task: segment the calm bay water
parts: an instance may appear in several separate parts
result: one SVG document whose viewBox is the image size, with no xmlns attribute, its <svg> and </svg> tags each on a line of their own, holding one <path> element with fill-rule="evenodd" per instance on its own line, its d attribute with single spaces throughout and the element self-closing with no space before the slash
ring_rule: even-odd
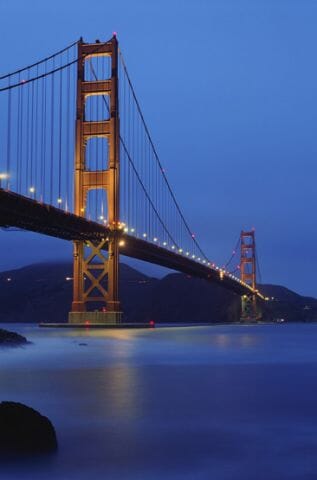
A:
<svg viewBox="0 0 317 480">
<path fill-rule="evenodd" d="M 3 326 L 26 335 L 32 344 L 22 348 L 0 349 L 0 400 L 20 401 L 37 409 L 51 419 L 56 428 L 60 447 L 57 455 L 41 461 L 36 460 L 22 464 L 0 466 L 0 479 L 68 480 L 89 479 L 131 480 L 152 479 L 278 480 L 289 479 L 312 480 L 317 478 L 317 324 L 295 325 L 232 326 L 160 328 L 149 330 L 81 330 L 40 329 L 35 326 L 13 325 Z"/>
</svg>

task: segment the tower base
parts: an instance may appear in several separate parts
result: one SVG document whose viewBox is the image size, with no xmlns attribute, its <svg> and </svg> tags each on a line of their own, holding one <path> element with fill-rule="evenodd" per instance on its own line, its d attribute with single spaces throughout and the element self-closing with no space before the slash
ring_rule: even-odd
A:
<svg viewBox="0 0 317 480">
<path fill-rule="evenodd" d="M 240 323 L 250 324 L 254 324 L 258 323 L 261 319 L 261 317 L 260 316 L 256 316 L 250 317 L 240 316 Z"/>
<path fill-rule="evenodd" d="M 257 323 L 262 318 L 262 314 L 260 309 L 255 294 L 247 295 L 246 294 L 241 297 L 241 309 L 240 322 L 243 323 Z"/>
<path fill-rule="evenodd" d="M 114 311 L 110 312 L 105 312 L 96 311 L 92 312 L 69 312 L 68 319 L 68 324 L 81 324 L 85 325 L 90 324 L 107 324 L 112 325 L 121 324 L 122 320 L 122 312 L 118 312 Z"/>
</svg>

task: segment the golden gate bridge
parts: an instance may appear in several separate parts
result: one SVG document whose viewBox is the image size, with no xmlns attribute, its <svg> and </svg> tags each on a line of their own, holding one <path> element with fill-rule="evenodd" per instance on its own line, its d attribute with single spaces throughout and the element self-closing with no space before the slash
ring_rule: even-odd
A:
<svg viewBox="0 0 317 480">
<path fill-rule="evenodd" d="M 82 39 L 37 62 L 0 77 L 0 136 L 1 146 L 0 173 L 0 226 L 15 227 L 71 241 L 74 245 L 73 299 L 68 321 L 73 324 L 118 324 L 122 317 L 118 284 L 120 254 L 173 269 L 212 282 L 217 282 L 241 296 L 241 320 L 255 320 L 260 317 L 260 304 L 265 298 L 256 287 L 256 255 L 254 230 L 240 233 L 239 243 L 226 264 L 222 268 L 208 258 L 191 229 L 175 196 L 155 147 L 130 78 L 116 35 L 108 42 L 85 43 Z M 231 271 L 230 266 L 239 253 L 239 263 Z"/>
</svg>

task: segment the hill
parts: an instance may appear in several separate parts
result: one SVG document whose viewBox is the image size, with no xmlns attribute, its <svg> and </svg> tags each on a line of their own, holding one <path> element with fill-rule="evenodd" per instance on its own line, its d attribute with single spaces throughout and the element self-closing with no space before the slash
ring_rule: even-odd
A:
<svg viewBox="0 0 317 480">
<path fill-rule="evenodd" d="M 161 279 L 152 278 L 124 264 L 120 264 L 120 294 L 125 321 L 138 322 L 153 320 L 157 322 L 229 322 L 239 320 L 240 297 L 218 285 L 177 273 L 172 273 Z M 72 299 L 72 263 L 42 263 L 0 273 L 0 322 L 66 322 Z M 272 299 L 263 305 L 264 319 L 269 320 L 284 318 L 288 321 L 317 321 L 317 299 L 301 296 L 282 286 L 264 285 L 258 287 Z"/>
</svg>

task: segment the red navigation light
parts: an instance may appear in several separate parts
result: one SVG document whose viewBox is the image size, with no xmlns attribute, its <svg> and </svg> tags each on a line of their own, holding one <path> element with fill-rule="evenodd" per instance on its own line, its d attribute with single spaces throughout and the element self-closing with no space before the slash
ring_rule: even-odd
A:
<svg viewBox="0 0 317 480">
<path fill-rule="evenodd" d="M 89 321 L 85 321 L 85 326 L 88 327 L 90 326 L 90 322 Z"/>
<path fill-rule="evenodd" d="M 117 36 L 117 32 L 115 30 L 113 33 L 114 38 L 115 37 Z"/>
<path fill-rule="evenodd" d="M 154 320 L 150 320 L 149 323 L 150 326 L 153 327 L 155 326 L 155 321 Z"/>
</svg>

